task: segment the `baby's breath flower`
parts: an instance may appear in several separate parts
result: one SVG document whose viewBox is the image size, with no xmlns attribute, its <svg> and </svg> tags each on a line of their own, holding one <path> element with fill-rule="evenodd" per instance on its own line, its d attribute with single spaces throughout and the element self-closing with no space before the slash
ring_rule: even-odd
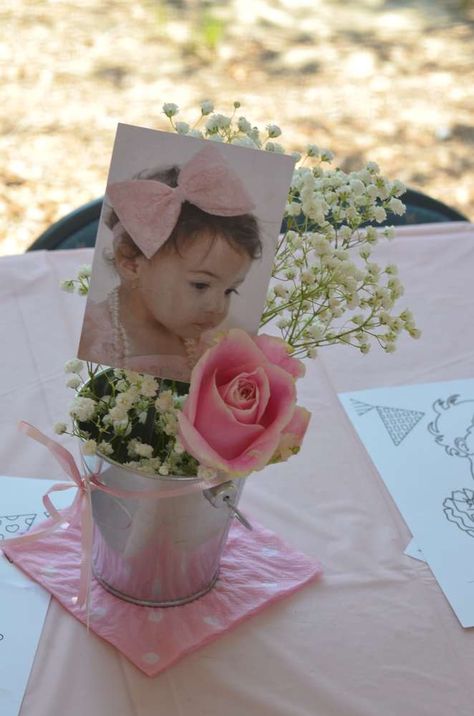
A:
<svg viewBox="0 0 474 716">
<path fill-rule="evenodd" d="M 319 147 L 315 144 L 308 144 L 306 150 L 307 155 L 310 157 L 319 157 L 320 153 Z"/>
<path fill-rule="evenodd" d="M 64 367 L 64 371 L 67 373 L 75 373 L 79 374 L 84 368 L 84 364 L 81 360 L 77 359 L 73 359 L 68 361 L 67 361 Z"/>
<path fill-rule="evenodd" d="M 149 375 L 144 375 L 142 382 L 139 389 L 141 395 L 148 397 L 153 397 L 156 395 L 158 388 L 158 383 L 156 379 Z"/>
<path fill-rule="evenodd" d="M 285 151 L 282 145 L 278 143 L 274 142 L 269 142 L 268 140 L 265 145 L 265 150 L 269 152 L 271 152 L 283 154 Z"/>
<path fill-rule="evenodd" d="M 97 451 L 102 454 L 106 456 L 110 456 L 113 454 L 114 450 L 111 444 L 105 441 L 101 441 L 97 446 Z"/>
<path fill-rule="evenodd" d="M 252 131 L 252 127 L 251 123 L 244 117 L 242 116 L 238 118 L 237 126 L 239 130 L 240 131 L 244 133 L 247 133 Z"/>
<path fill-rule="evenodd" d="M 202 131 L 196 128 L 191 128 L 188 133 L 188 136 L 198 138 L 203 138 L 203 135 Z"/>
<path fill-rule="evenodd" d="M 68 380 L 66 383 L 66 386 L 73 389 L 77 389 L 81 384 L 82 382 L 81 378 L 77 375 L 72 375 Z"/>
<path fill-rule="evenodd" d="M 63 433 L 67 432 L 68 427 L 66 423 L 62 422 L 56 422 L 54 426 L 54 432 L 59 435 L 63 434 Z"/>
<path fill-rule="evenodd" d="M 204 117 L 210 114 L 214 111 L 214 105 L 212 101 L 210 100 L 204 100 L 201 104 L 201 113 Z"/>
<path fill-rule="evenodd" d="M 86 264 L 81 266 L 80 265 L 78 272 L 77 277 L 78 275 L 78 279 L 83 279 L 90 278 L 90 277 L 92 273 L 92 268 L 90 265 Z"/>
<path fill-rule="evenodd" d="M 175 444 L 173 450 L 176 455 L 182 455 L 185 451 L 184 447 L 178 439 L 176 439 Z"/>
<path fill-rule="evenodd" d="M 179 112 L 179 108 L 177 104 L 173 103 L 164 103 L 162 107 L 162 109 L 164 113 L 168 118 L 172 118 L 174 116 Z"/>
<path fill-rule="evenodd" d="M 275 296 L 277 296 L 281 298 L 286 298 L 289 292 L 287 288 L 282 284 L 277 284 L 273 289 Z"/>
<path fill-rule="evenodd" d="M 235 137 L 231 140 L 231 144 L 238 146 L 246 147 L 249 148 L 256 149 L 257 147 L 255 143 L 250 137 L 246 136 L 244 137 Z"/>
<path fill-rule="evenodd" d="M 376 162 L 370 161 L 366 164 L 366 167 L 367 171 L 371 174 L 377 174 L 380 172 L 380 168 L 378 164 Z"/>
<path fill-rule="evenodd" d="M 315 282 L 315 277 L 312 271 L 308 270 L 305 270 L 301 272 L 301 280 L 303 284 L 311 284 Z"/>
<path fill-rule="evenodd" d="M 175 128 L 178 134 L 182 135 L 186 135 L 189 133 L 190 129 L 190 125 L 186 122 L 182 121 L 179 121 L 175 123 Z"/>
<path fill-rule="evenodd" d="M 275 138 L 279 137 L 282 133 L 280 127 L 274 124 L 270 124 L 266 127 L 268 135 L 271 138 Z"/>
<path fill-rule="evenodd" d="M 210 116 L 206 123 L 206 128 L 209 133 L 217 132 L 220 129 L 226 129 L 230 126 L 231 122 L 231 118 L 222 114 L 216 113 Z"/>
<path fill-rule="evenodd" d="M 95 414 L 97 406 L 96 402 L 93 399 L 84 397 L 77 396 L 71 404 L 69 412 L 71 416 L 81 422 L 87 421 L 93 418 Z"/>
<path fill-rule="evenodd" d="M 380 207 L 375 207 L 372 213 L 373 213 L 373 217 L 376 222 L 379 223 L 383 222 L 386 218 L 387 217 L 386 212 L 384 208 L 379 206 Z"/>
<path fill-rule="evenodd" d="M 142 443 L 137 440 L 133 444 L 133 454 L 134 454 L 140 457 L 148 458 L 152 457 L 153 453 L 153 448 L 150 444 Z"/>
<path fill-rule="evenodd" d="M 171 410 L 173 407 L 173 395 L 171 390 L 166 390 L 161 392 L 155 402 L 155 406 L 158 411 L 165 412 Z"/>
<path fill-rule="evenodd" d="M 73 293 L 75 289 L 75 284 L 74 280 L 70 279 L 66 279 L 68 280 L 63 280 L 60 284 L 60 289 L 64 291 L 69 293 Z"/>
<path fill-rule="evenodd" d="M 389 200 L 388 204 L 388 208 L 394 213 L 398 215 L 402 215 L 405 213 L 406 209 L 405 205 L 401 202 L 403 201 L 393 197 Z"/>
<path fill-rule="evenodd" d="M 330 162 L 332 161 L 334 157 L 334 153 L 331 151 L 327 149 L 323 149 L 321 152 L 320 157 L 321 157 L 321 161 L 326 162 Z"/>
<path fill-rule="evenodd" d="M 90 439 L 83 442 L 82 447 L 82 451 L 84 455 L 92 455 L 96 454 L 97 448 L 97 444 L 95 440 L 94 439 Z"/>
<path fill-rule="evenodd" d="M 113 422 L 121 422 L 127 420 L 127 414 L 128 406 L 119 405 L 115 405 L 115 406 L 111 408 L 108 414 Z"/>
</svg>

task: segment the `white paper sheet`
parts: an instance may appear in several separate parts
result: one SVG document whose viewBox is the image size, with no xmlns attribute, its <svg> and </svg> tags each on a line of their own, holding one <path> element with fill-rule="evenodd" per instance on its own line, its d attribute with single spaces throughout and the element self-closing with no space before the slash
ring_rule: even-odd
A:
<svg viewBox="0 0 474 716">
<path fill-rule="evenodd" d="M 474 379 L 465 380 L 376 389 L 340 394 L 340 399 L 357 432 L 396 503 L 425 558 L 464 628 L 474 625 Z"/>
<path fill-rule="evenodd" d="M 17 716 L 19 711 L 48 608 L 50 596 L 45 590 L 27 577 L 0 552 L 0 716 Z M 47 516 L 42 501 L 42 496 L 54 482 L 49 480 L 0 476 L 0 550 L 3 540 L 9 536 L 16 536 L 39 524 Z M 55 494 L 53 500 L 55 505 L 60 508 L 71 503 L 75 490 Z"/>
<path fill-rule="evenodd" d="M 404 549 L 404 554 L 420 561 L 426 562 L 425 558 L 422 551 L 418 546 L 415 540 L 413 538 L 408 544 L 405 550 Z"/>
</svg>

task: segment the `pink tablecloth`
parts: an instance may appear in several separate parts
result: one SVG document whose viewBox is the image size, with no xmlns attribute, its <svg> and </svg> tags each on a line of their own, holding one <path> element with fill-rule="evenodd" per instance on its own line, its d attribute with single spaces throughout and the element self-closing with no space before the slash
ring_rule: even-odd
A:
<svg viewBox="0 0 474 716">
<path fill-rule="evenodd" d="M 310 365 L 299 402 L 314 412 L 310 433 L 300 454 L 285 465 L 274 466 L 248 480 L 241 508 L 299 550 L 324 562 L 324 578 L 244 623 L 233 632 L 193 654 L 154 680 L 146 677 L 108 645 L 90 633 L 52 602 L 21 712 L 22 716 L 96 716 L 294 716 L 447 716 L 471 716 L 474 712 L 474 632 L 462 629 L 427 566 L 402 554 L 410 534 L 338 403 L 336 391 L 378 386 L 474 377 L 474 312 L 471 286 L 474 269 L 474 226 L 467 224 L 447 224 L 401 229 L 396 240 L 379 247 L 379 256 L 398 264 L 407 292 L 400 304 L 412 308 L 424 333 L 422 341 L 402 340 L 396 353 L 388 356 L 377 350 L 365 357 L 338 346 L 321 352 L 321 359 Z M 15 430 L 16 421 L 24 418 L 46 432 L 63 416 L 72 393 L 63 387 L 63 362 L 75 353 L 84 301 L 58 291 L 58 280 L 73 275 L 77 266 L 90 260 L 89 250 L 9 256 L 0 260 L 0 323 L 2 339 L 0 383 L 0 473 L 60 478 L 59 469 L 47 453 Z"/>
</svg>

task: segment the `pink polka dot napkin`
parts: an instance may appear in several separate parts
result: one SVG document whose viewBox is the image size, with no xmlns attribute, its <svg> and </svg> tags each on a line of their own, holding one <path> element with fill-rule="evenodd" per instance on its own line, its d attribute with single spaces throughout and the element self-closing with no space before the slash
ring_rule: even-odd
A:
<svg viewBox="0 0 474 716">
<path fill-rule="evenodd" d="M 90 629 L 115 647 L 148 676 L 155 676 L 189 653 L 207 644 L 267 606 L 289 595 L 321 574 L 321 566 L 315 561 L 285 545 L 274 533 L 256 524 L 251 532 L 234 522 L 222 559 L 218 581 L 209 593 L 185 605 L 164 608 L 139 606 L 124 601 L 110 594 L 92 577 L 90 608 Z M 72 614 L 82 623 L 86 623 L 86 610 L 75 604 L 79 581 L 80 545 L 80 528 L 72 525 L 66 530 L 60 530 L 24 545 L 2 545 L 2 549 L 12 561 L 31 577 L 42 585 Z"/>
</svg>

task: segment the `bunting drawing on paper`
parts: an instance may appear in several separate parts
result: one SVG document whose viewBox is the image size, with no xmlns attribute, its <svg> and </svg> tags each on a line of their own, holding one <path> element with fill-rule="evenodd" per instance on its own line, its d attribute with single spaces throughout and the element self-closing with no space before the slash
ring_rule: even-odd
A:
<svg viewBox="0 0 474 716">
<path fill-rule="evenodd" d="M 386 430 L 395 446 L 398 446 L 416 426 L 426 413 L 415 410 L 384 406 L 370 404 L 351 398 L 351 402 L 358 415 L 362 416 L 372 410 L 376 410 Z"/>
</svg>

